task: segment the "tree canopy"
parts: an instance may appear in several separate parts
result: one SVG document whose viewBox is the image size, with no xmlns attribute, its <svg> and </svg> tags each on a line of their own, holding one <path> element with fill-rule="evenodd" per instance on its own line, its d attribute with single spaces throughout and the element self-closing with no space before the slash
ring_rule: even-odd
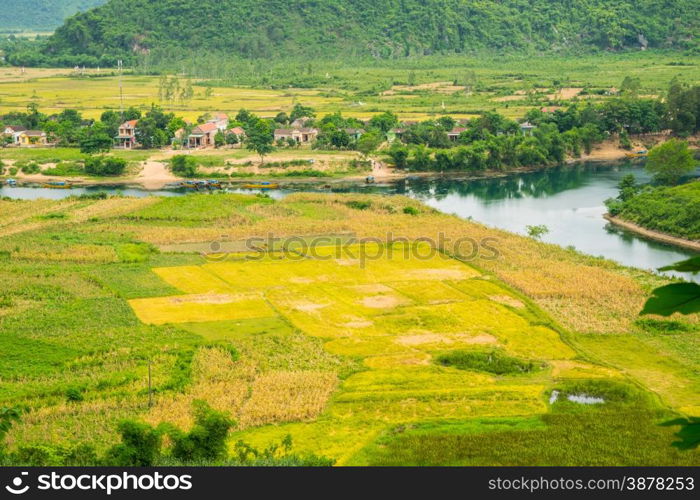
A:
<svg viewBox="0 0 700 500">
<path fill-rule="evenodd" d="M 650 47 L 695 48 L 700 8 L 695 0 L 678 0 L 670 3 L 663 0 L 589 0 L 578 2 L 567 0 L 486 0 L 479 2 L 463 0 L 397 0 L 378 2 L 371 0 L 161 0 L 112 0 L 102 6 L 71 18 L 57 30 L 44 49 L 43 57 L 66 64 L 105 65 L 120 59 L 133 60 L 146 55 L 152 61 L 182 58 L 189 54 L 234 55 L 250 58 L 302 56 L 308 57 L 361 56 L 391 58 L 442 53 L 467 53 L 487 49 L 503 51 L 524 50 L 563 50 L 574 47 L 612 49 Z"/>
</svg>

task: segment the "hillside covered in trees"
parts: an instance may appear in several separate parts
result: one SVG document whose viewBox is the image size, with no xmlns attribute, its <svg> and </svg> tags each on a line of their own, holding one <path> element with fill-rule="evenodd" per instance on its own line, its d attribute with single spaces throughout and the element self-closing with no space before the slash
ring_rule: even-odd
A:
<svg viewBox="0 0 700 500">
<path fill-rule="evenodd" d="M 78 12 L 82 12 L 99 5 L 103 4 L 108 0 L 15 0 L 6 8 L 11 10 L 0 17 L 0 30 L 51 30 L 59 26 L 69 17 Z"/>
<path fill-rule="evenodd" d="M 17 62 L 41 63 L 41 57 L 66 64 L 110 64 L 118 57 L 129 61 L 147 53 L 152 61 L 180 59 L 185 54 L 241 56 L 246 58 L 335 55 L 390 58 L 439 53 L 466 53 L 483 50 L 516 51 L 545 51 L 575 49 L 672 48 L 694 48 L 700 16 L 700 5 L 694 0 L 576 0 L 393 0 L 229 0 L 112 0 L 102 6 L 71 18 L 54 34 L 35 61 L 19 61 L 30 54 L 17 54 Z"/>
</svg>

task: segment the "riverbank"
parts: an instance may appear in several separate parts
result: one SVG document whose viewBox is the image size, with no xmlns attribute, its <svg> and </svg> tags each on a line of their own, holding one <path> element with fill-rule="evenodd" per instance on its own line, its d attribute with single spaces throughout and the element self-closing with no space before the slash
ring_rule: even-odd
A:
<svg viewBox="0 0 700 500">
<path fill-rule="evenodd" d="M 697 241 L 681 238 L 657 231 L 648 229 L 631 222 L 625 220 L 618 217 L 615 217 L 609 214 L 605 214 L 604 218 L 612 224 L 634 233 L 640 236 L 664 243 L 673 245 L 700 252 L 700 241 Z"/>
<path fill-rule="evenodd" d="M 334 184 L 346 182 L 364 182 L 369 175 L 378 183 L 389 183 L 411 178 L 444 177 L 467 180 L 502 177 L 541 170 L 549 167 L 518 167 L 505 170 L 493 170 L 477 173 L 464 171 L 456 172 L 442 172 L 428 171 L 422 172 L 398 170 L 389 165 L 386 158 L 379 154 L 367 162 L 372 165 L 365 171 L 348 171 L 347 162 L 363 160 L 356 152 L 343 152 L 317 151 L 308 149 L 287 151 L 281 151 L 269 158 L 268 162 L 281 163 L 302 159 L 309 161 L 309 167 L 304 166 L 288 168 L 263 167 L 255 162 L 256 157 L 240 149 L 222 150 L 218 149 L 183 151 L 169 150 L 144 151 L 143 156 L 134 162 L 129 174 L 115 178 L 100 178 L 78 175 L 68 177 L 64 176 L 45 175 L 39 172 L 29 174 L 19 171 L 12 177 L 20 183 L 37 184 L 66 180 L 80 187 L 112 186 L 139 187 L 146 190 L 161 190 L 167 186 L 187 179 L 174 175 L 167 166 L 170 160 L 175 154 L 186 154 L 202 160 L 200 168 L 202 178 L 216 178 L 233 185 L 257 181 Z M 595 146 L 591 153 L 577 158 L 571 157 L 566 159 L 566 164 L 572 165 L 585 162 L 614 162 L 626 160 L 626 150 L 620 148 L 617 139 L 611 139 Z M 318 172 L 318 175 L 291 175 L 295 169 Z M 210 166 L 211 158 L 220 157 L 222 166 Z M 15 166 L 16 160 L 8 158 L 4 163 L 8 169 Z M 40 164 L 42 170 L 55 167 L 55 162 Z M 231 168 L 235 169 L 234 175 L 229 177 Z"/>
</svg>

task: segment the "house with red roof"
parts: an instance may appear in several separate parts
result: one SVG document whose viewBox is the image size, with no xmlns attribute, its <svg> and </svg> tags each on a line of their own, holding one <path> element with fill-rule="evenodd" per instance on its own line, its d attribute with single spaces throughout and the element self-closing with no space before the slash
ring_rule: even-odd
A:
<svg viewBox="0 0 700 500">
<path fill-rule="evenodd" d="M 229 123 L 229 119 L 227 115 L 223 113 L 216 113 L 213 117 L 206 122 L 198 125 L 194 128 L 188 137 L 187 146 L 189 148 L 201 148 L 213 146 L 215 145 L 215 138 L 218 133 L 227 133 Z"/>
<path fill-rule="evenodd" d="M 138 120 L 131 120 L 121 124 L 119 127 L 118 134 L 116 138 L 116 147 L 127 149 L 132 149 L 139 146 L 136 136 L 136 131 Z"/>
</svg>

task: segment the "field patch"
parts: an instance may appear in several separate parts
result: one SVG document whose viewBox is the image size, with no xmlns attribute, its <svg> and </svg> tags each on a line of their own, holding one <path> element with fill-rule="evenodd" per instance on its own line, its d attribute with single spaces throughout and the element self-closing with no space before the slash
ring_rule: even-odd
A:
<svg viewBox="0 0 700 500">
<path fill-rule="evenodd" d="M 245 319 L 269 317 L 274 316 L 274 312 L 261 296 L 253 294 L 242 295 L 213 294 L 185 295 L 160 298 L 132 299 L 130 303 L 139 319 L 147 324 L 159 325 L 171 323 L 181 323 Z"/>
</svg>

